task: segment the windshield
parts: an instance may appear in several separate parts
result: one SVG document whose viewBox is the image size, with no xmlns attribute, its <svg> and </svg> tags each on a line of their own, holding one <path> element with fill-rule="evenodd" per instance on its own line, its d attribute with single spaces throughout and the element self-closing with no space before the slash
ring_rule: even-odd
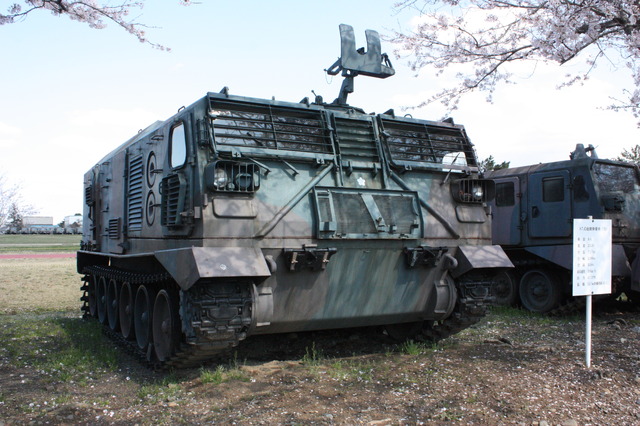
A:
<svg viewBox="0 0 640 426">
<path fill-rule="evenodd" d="M 619 164 L 613 164 L 597 162 L 594 166 L 594 173 L 601 192 L 614 192 L 621 191 L 625 193 L 630 193 L 635 191 L 638 185 L 638 179 L 636 173 L 636 169 L 632 166 L 627 166 Z"/>
</svg>

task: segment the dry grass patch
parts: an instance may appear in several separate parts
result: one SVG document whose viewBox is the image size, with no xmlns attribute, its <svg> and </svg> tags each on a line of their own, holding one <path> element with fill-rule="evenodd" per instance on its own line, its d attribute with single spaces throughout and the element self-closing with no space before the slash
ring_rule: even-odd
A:
<svg viewBox="0 0 640 426">
<path fill-rule="evenodd" d="M 79 289 L 81 285 L 80 276 L 76 271 L 76 258 L 63 258 L 41 259 L 0 259 L 0 313 L 4 314 L 24 311 L 61 310 L 79 309 L 81 293 Z"/>
</svg>

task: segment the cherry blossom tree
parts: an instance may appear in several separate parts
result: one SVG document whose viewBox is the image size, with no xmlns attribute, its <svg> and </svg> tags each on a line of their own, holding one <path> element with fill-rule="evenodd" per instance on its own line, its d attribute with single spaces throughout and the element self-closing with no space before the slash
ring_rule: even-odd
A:
<svg viewBox="0 0 640 426">
<path fill-rule="evenodd" d="M 0 175 L 0 228 L 16 217 L 15 214 L 25 215 L 34 214 L 36 210 L 32 206 L 25 203 L 22 199 L 20 185 L 11 184 L 4 175 Z"/>
<path fill-rule="evenodd" d="M 108 1 L 86 0 L 81 1 L 69 0 L 22 0 L 11 5 L 5 14 L 0 13 L 0 25 L 11 24 L 25 19 L 30 14 L 45 11 L 49 12 L 56 16 L 66 16 L 71 19 L 79 22 L 86 23 L 90 28 L 101 29 L 106 27 L 108 22 L 114 23 L 137 38 L 141 42 L 163 50 L 168 50 L 167 48 L 148 40 L 144 31 L 145 25 L 129 18 L 130 13 L 135 10 L 141 10 L 144 5 L 144 0 L 122 0 L 112 6 Z M 183 5 L 190 5 L 192 0 L 177 0 Z"/>
<path fill-rule="evenodd" d="M 414 9 L 418 14 L 413 29 L 395 32 L 391 39 L 397 44 L 396 54 L 400 57 L 407 56 L 414 71 L 433 68 L 439 73 L 449 69 L 456 69 L 458 82 L 456 86 L 443 90 L 424 102 L 421 106 L 438 100 L 454 110 L 461 96 L 472 91 L 486 91 L 489 98 L 499 84 L 513 81 L 513 66 L 517 63 L 533 63 L 540 62 L 564 64 L 580 62 L 579 72 L 570 74 L 560 86 L 574 84 L 585 80 L 598 64 L 605 61 L 628 70 L 633 79 L 634 87 L 630 87 L 610 108 L 631 110 L 636 117 L 640 117 L 640 3 L 636 0 L 402 0 L 394 6 L 398 9 Z"/>
<path fill-rule="evenodd" d="M 511 162 L 507 161 L 504 161 L 500 163 L 497 163 L 493 156 L 491 155 L 485 159 L 481 160 L 479 164 L 479 168 L 484 172 L 497 170 L 509 168 Z"/>
<path fill-rule="evenodd" d="M 624 148 L 621 154 L 615 160 L 622 161 L 632 162 L 640 165 L 640 145 L 636 145 L 628 149 Z"/>
</svg>

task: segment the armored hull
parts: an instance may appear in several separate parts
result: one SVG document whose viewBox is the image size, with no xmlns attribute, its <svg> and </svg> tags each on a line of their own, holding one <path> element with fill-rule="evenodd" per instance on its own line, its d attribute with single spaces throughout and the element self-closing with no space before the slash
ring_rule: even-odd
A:
<svg viewBox="0 0 640 426">
<path fill-rule="evenodd" d="M 491 246 L 491 225 L 486 204 L 493 194 L 493 182 L 479 178 L 474 150 L 462 125 L 396 117 L 392 111 L 372 116 L 352 107 L 320 103 L 290 103 L 233 96 L 227 93 L 210 93 L 166 121 L 155 123 L 105 157 L 85 175 L 84 235 L 78 257 L 78 272 L 84 275 L 84 310 L 154 363 L 176 366 L 191 365 L 234 346 L 249 335 L 359 326 L 386 326 L 392 335 L 405 335 L 408 329 L 438 340 L 479 320 L 491 300 L 495 273 L 512 265 L 499 246 Z"/>
<path fill-rule="evenodd" d="M 110 153 L 84 176 L 85 199 L 82 246 L 78 254 L 78 272 L 83 274 L 83 309 L 87 317 L 95 317 L 117 338 L 155 365 L 179 367 L 193 365 L 234 346 L 250 335 L 362 326 L 383 326 L 392 337 L 403 338 L 419 333 L 436 341 L 479 321 L 491 300 L 497 272 L 513 266 L 499 246 L 492 246 L 488 202 L 494 194 L 494 182 L 479 178 L 476 155 L 463 127 L 449 122 L 435 122 L 395 116 L 393 111 L 371 115 L 346 103 L 358 74 L 385 79 L 395 73 L 387 55 L 381 53 L 378 33 L 367 29 L 367 49 L 356 49 L 352 27 L 340 24 L 341 56 L 326 72 L 331 75 L 343 74 L 344 79 L 338 99 L 328 105 L 318 96 L 313 104 L 306 97 L 299 104 L 233 96 L 226 90 L 209 94 L 165 121 L 155 123 Z"/>
</svg>

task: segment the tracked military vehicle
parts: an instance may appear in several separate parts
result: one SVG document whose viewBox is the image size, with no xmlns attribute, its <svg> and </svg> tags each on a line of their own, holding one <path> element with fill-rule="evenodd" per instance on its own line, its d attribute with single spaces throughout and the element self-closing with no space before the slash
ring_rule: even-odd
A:
<svg viewBox="0 0 640 426">
<path fill-rule="evenodd" d="M 193 365 L 234 346 L 250 335 L 363 326 L 384 326 L 391 336 L 402 337 L 418 333 L 437 340 L 479 321 L 491 299 L 496 272 L 512 265 L 500 247 L 491 245 L 491 226 L 486 203 L 494 193 L 493 181 L 479 178 L 476 155 L 463 127 L 452 122 L 436 122 L 396 116 L 392 111 L 372 115 L 346 103 L 356 75 L 385 78 L 395 73 L 375 31 L 367 31 L 367 49 L 356 50 L 352 27 L 341 25 L 342 56 L 327 70 L 332 76 L 341 73 L 344 79 L 338 98 L 330 104 L 319 98 L 294 103 L 234 96 L 226 88 L 219 93 L 209 93 L 167 120 L 151 125 L 104 158 L 84 176 L 84 232 L 76 267 L 83 276 L 84 315 L 97 318 L 111 334 L 154 365 L 178 367 Z"/>
<path fill-rule="evenodd" d="M 592 146 L 585 147 L 579 144 L 568 160 L 492 171 L 486 175 L 496 182 L 496 197 L 490 201 L 493 214 L 493 243 L 501 245 L 514 264 L 516 269 L 501 273 L 496 295 L 497 302 L 503 304 L 520 304 L 530 311 L 546 313 L 558 309 L 564 309 L 571 298 L 571 275 L 573 259 L 572 235 L 574 218 L 610 219 L 612 223 L 612 267 L 614 294 L 640 291 L 639 273 L 632 274 L 632 267 L 640 241 L 640 184 L 638 167 L 634 164 L 598 158 Z"/>
</svg>

